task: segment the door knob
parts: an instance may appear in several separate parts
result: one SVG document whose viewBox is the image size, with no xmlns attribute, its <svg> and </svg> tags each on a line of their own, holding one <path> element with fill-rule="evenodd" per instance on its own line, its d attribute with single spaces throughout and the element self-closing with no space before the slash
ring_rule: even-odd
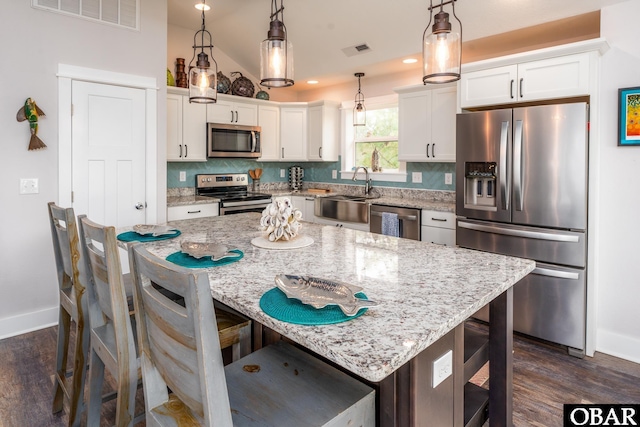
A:
<svg viewBox="0 0 640 427">
<path fill-rule="evenodd" d="M 139 210 L 143 210 L 144 208 L 144 204 L 140 202 L 138 202 L 135 206 L 136 209 Z"/>
</svg>

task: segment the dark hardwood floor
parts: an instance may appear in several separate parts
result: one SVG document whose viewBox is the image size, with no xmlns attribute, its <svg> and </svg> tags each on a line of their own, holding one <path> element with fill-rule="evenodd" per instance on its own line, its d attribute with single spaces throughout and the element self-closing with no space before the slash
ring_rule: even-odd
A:
<svg viewBox="0 0 640 427">
<path fill-rule="evenodd" d="M 514 342 L 514 426 L 562 426 L 562 403 L 640 403 L 640 365 L 599 353 L 592 358 L 577 359 L 568 355 L 564 349 L 516 335 Z M 51 415 L 51 402 L 53 386 L 53 371 L 55 364 L 56 326 L 0 341 L 0 427 L 30 427 L 65 426 L 67 419 L 66 412 Z M 103 426 L 113 425 L 114 401 L 103 405 Z M 137 413 L 143 410 L 142 390 L 138 389 Z M 479 374 L 475 379 L 482 384 L 484 378 Z"/>
</svg>

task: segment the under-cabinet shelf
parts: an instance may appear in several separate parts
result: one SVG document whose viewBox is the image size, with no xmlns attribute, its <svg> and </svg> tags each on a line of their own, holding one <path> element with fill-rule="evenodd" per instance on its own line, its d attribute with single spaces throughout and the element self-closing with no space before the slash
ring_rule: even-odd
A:
<svg viewBox="0 0 640 427">
<path fill-rule="evenodd" d="M 488 418 L 489 391 L 472 383 L 469 382 L 465 384 L 464 391 L 464 427 L 482 427 Z"/>
<path fill-rule="evenodd" d="M 469 327 L 465 322 L 464 335 L 464 383 L 468 382 L 489 360 L 489 336 L 488 332 L 482 331 L 472 327 Z"/>
</svg>

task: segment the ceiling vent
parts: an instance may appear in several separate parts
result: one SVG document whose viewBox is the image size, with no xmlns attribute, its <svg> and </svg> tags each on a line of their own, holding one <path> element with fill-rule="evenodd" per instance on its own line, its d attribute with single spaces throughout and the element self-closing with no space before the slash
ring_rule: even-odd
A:
<svg viewBox="0 0 640 427">
<path fill-rule="evenodd" d="M 342 49 L 343 53 L 348 57 L 349 57 L 369 52 L 372 49 L 365 43 L 361 43 L 356 45 L 348 47 Z"/>
</svg>

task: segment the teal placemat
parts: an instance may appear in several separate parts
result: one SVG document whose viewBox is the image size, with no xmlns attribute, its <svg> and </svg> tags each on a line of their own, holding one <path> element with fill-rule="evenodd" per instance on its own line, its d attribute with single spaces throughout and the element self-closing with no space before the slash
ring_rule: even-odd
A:
<svg viewBox="0 0 640 427">
<path fill-rule="evenodd" d="M 348 316 L 344 314 L 338 306 L 333 305 L 325 307 L 321 309 L 316 309 L 309 305 L 303 304 L 299 299 L 289 298 L 278 288 L 273 288 L 263 294 L 260 300 L 260 308 L 267 314 L 277 319 L 285 322 L 303 325 L 317 325 L 341 323 L 358 317 L 364 314 L 368 308 L 362 308 L 355 316 Z M 355 295 L 363 299 L 368 299 L 364 293 L 360 292 Z"/>
<path fill-rule="evenodd" d="M 243 258 L 244 254 L 241 250 L 235 249 L 228 252 L 236 254 L 236 256 L 225 258 L 214 262 L 211 257 L 195 258 L 182 252 L 176 252 L 166 257 L 166 260 L 181 266 L 191 268 L 206 268 L 226 265 L 237 261 Z"/>
<path fill-rule="evenodd" d="M 118 234 L 117 239 L 124 242 L 133 242 L 131 241 L 148 242 L 162 240 L 171 239 L 177 237 L 182 233 L 177 229 L 173 234 L 168 234 L 160 236 L 145 235 L 141 235 L 133 231 L 125 232 Z"/>
</svg>

